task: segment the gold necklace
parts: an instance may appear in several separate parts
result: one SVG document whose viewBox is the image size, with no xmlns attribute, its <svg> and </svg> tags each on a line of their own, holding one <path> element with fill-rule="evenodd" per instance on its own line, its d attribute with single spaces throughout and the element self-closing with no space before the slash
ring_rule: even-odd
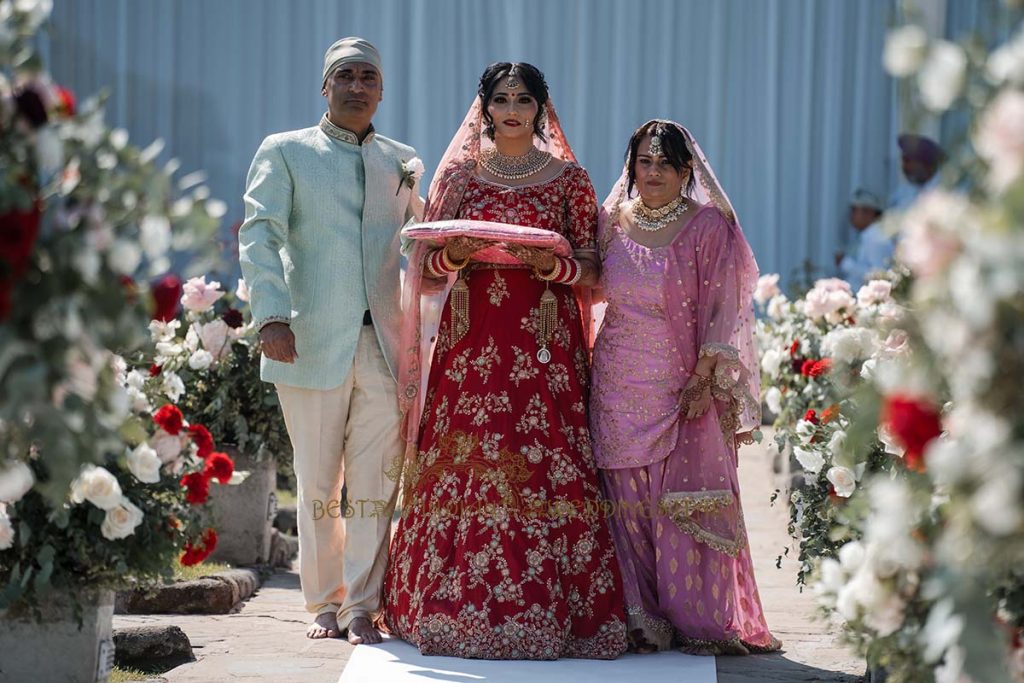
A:
<svg viewBox="0 0 1024 683">
<path fill-rule="evenodd" d="M 667 205 L 656 209 L 649 208 L 639 196 L 634 202 L 631 208 L 637 227 L 646 232 L 657 232 L 680 217 L 688 211 L 689 207 L 685 202 L 684 197 L 680 195 Z"/>
<path fill-rule="evenodd" d="M 493 148 L 484 151 L 480 156 L 480 162 L 483 167 L 494 176 L 508 180 L 519 180 L 530 176 L 544 169 L 552 161 L 552 155 L 547 152 L 543 152 L 535 147 L 531 147 L 530 151 L 524 155 L 516 156 L 506 155 Z"/>
</svg>

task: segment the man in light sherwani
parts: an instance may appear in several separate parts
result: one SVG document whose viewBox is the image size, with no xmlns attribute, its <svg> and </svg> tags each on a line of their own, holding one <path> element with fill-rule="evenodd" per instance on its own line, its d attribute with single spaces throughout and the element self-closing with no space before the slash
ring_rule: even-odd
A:
<svg viewBox="0 0 1024 683">
<path fill-rule="evenodd" d="M 384 92 L 380 53 L 365 39 L 352 37 L 337 41 L 325 53 L 322 88 L 328 109 L 317 126 L 271 135 L 263 141 L 250 167 L 245 196 L 246 217 L 239 231 L 240 260 L 263 350 L 261 377 L 276 385 L 293 448 L 297 483 L 300 578 L 306 608 L 317 616 L 306 632 L 310 638 L 347 636 L 352 643 L 377 643 L 382 639 L 372 624 L 379 607 L 399 478 L 393 469 L 402 458 L 395 376 L 400 325 L 400 229 L 409 217 L 419 215 L 422 205 L 411 169 L 420 167 L 413 148 L 376 134 L 371 121 Z M 349 506 L 340 506 L 341 485 L 347 485 Z"/>
</svg>

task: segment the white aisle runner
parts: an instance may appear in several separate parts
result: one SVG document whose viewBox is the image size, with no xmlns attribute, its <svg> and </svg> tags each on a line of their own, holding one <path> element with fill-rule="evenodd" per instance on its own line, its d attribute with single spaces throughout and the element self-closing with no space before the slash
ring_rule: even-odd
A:
<svg viewBox="0 0 1024 683">
<path fill-rule="evenodd" d="M 626 654 L 615 660 L 562 659 L 554 661 L 509 661 L 475 660 L 421 655 L 417 649 L 404 641 L 390 639 L 377 646 L 360 645 L 355 648 L 338 683 L 597 683 L 605 681 L 619 683 L 717 683 L 715 658 L 691 656 L 674 650 L 647 655 Z"/>
</svg>

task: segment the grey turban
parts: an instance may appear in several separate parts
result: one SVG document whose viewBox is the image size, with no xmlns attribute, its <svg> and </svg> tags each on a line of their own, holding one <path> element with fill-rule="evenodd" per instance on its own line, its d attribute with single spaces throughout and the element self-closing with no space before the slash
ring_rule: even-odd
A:
<svg viewBox="0 0 1024 683">
<path fill-rule="evenodd" d="M 364 62 L 372 65 L 383 78 L 380 55 L 377 49 L 365 39 L 357 37 L 347 37 L 337 41 L 325 52 L 324 59 L 323 83 L 326 83 L 327 77 L 337 68 L 345 63 Z"/>
</svg>

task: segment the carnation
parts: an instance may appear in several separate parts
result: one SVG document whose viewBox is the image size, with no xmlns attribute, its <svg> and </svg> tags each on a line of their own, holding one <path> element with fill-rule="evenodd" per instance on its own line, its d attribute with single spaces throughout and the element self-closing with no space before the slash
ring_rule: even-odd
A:
<svg viewBox="0 0 1024 683">
<path fill-rule="evenodd" d="M 221 452 L 214 452 L 207 458 L 204 473 L 208 477 L 216 479 L 221 484 L 227 485 L 231 480 L 232 475 L 234 471 L 234 463 L 230 457 L 226 454 Z"/>
<path fill-rule="evenodd" d="M 193 424 L 188 427 L 188 431 L 197 447 L 197 456 L 205 460 L 209 455 L 213 453 L 214 445 L 214 441 L 211 433 L 205 426 L 198 424 Z"/>
<path fill-rule="evenodd" d="M 191 542 L 185 543 L 184 552 L 180 560 L 181 564 L 185 566 L 192 566 L 200 563 L 206 559 L 215 549 L 217 542 L 217 535 L 214 529 L 208 528 L 204 533 L 201 539 L 202 543 L 194 546 Z"/>
<path fill-rule="evenodd" d="M 181 482 L 182 487 L 186 489 L 186 499 L 190 504 L 197 505 L 205 503 L 209 495 L 209 485 L 210 479 L 205 473 L 197 472 L 193 472 L 182 477 Z"/>
<path fill-rule="evenodd" d="M 914 397 L 898 395 L 886 397 L 882 410 L 881 421 L 885 426 L 886 430 L 905 450 L 904 459 L 909 468 L 923 471 L 923 454 L 928 443 L 939 436 L 943 432 L 939 412 L 927 401 Z"/>
<path fill-rule="evenodd" d="M 161 407 L 153 416 L 154 422 L 162 429 L 170 435 L 178 435 L 183 427 L 184 419 L 180 409 L 173 405 L 168 404 Z"/>
</svg>

